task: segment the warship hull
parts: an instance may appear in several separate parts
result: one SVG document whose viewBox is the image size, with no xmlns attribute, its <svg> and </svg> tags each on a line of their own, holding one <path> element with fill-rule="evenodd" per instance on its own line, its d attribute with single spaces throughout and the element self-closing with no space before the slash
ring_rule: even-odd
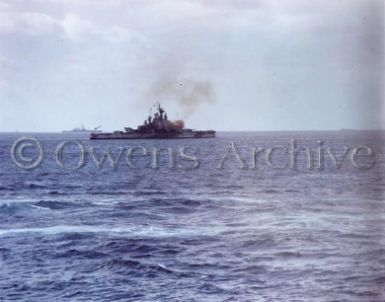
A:
<svg viewBox="0 0 385 302">
<path fill-rule="evenodd" d="M 192 131 L 176 133 L 136 133 L 124 132 L 102 133 L 91 133 L 90 139 L 100 140 L 107 139 L 181 139 L 204 138 L 215 138 L 215 131 L 209 130 L 211 131 Z"/>
</svg>

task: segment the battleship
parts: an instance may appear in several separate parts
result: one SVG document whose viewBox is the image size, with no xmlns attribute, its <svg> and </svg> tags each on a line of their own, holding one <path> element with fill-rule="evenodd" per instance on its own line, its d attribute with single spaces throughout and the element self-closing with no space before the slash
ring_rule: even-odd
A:
<svg viewBox="0 0 385 302">
<path fill-rule="evenodd" d="M 90 139 L 177 139 L 200 138 L 214 138 L 216 133 L 214 130 L 196 130 L 185 128 L 183 120 L 169 121 L 167 114 L 158 101 L 155 107 L 155 112 L 152 116 L 151 109 L 148 117 L 144 122 L 135 129 L 126 126 L 123 131 L 116 131 L 109 133 L 104 132 L 99 134 L 95 132 L 91 133 Z"/>
<path fill-rule="evenodd" d="M 85 133 L 100 133 L 103 131 L 99 129 L 102 127 L 100 126 L 96 127 L 93 129 L 86 129 L 83 124 L 81 127 L 78 127 L 71 130 L 64 130 L 61 132 L 68 133 L 66 132 Z"/>
</svg>

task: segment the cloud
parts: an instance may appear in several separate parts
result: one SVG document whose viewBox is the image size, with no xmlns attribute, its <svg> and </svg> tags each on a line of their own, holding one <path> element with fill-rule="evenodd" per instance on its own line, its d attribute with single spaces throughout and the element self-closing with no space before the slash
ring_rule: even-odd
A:
<svg viewBox="0 0 385 302">
<path fill-rule="evenodd" d="M 81 41 L 87 39 L 95 39 L 104 40 L 110 42 L 115 42 L 136 41 L 145 42 L 147 37 L 134 30 L 115 25 L 105 26 L 80 18 L 78 15 L 71 13 L 70 14 L 66 14 L 63 20 L 58 21 L 64 31 L 69 38 L 75 40 Z"/>
<path fill-rule="evenodd" d="M 19 123 L 28 128 L 34 122 L 48 129 L 52 126 L 44 122 L 36 103 L 54 116 L 56 111 L 64 112 L 76 119 L 76 123 L 55 115 L 60 127 L 72 128 L 80 123 L 110 125 L 112 130 L 128 120 L 136 122 L 141 117 L 137 114 L 147 109 L 148 98 L 151 102 L 170 98 L 170 113 L 188 110 L 189 98 L 203 87 L 203 106 L 189 107 L 189 112 L 194 111 L 188 122 L 213 128 L 222 126 L 222 116 L 233 116 L 226 124 L 229 129 L 238 127 L 244 129 L 301 127 L 301 122 L 314 128 L 322 126 L 323 115 L 329 117 L 329 127 L 351 127 L 354 123 L 354 114 L 345 114 L 346 109 L 360 113 L 365 106 L 374 116 L 379 98 L 371 92 L 380 89 L 383 72 L 383 1 L 369 0 L 314 1 L 294 0 L 245 0 L 241 1 L 221 0 L 206 1 L 202 0 L 69 0 L 65 1 L 47 0 L 0 0 L 0 50 L 5 66 L 0 72 L 2 104 L 6 103 L 10 108 L 0 114 L 11 123 Z M 28 122 L 13 121 L 12 113 L 26 109 L 31 112 Z M 209 105 L 214 95 L 216 102 L 214 107 Z M 265 112 L 255 120 L 255 112 Z M 178 89 L 184 83 L 184 90 Z"/>
<path fill-rule="evenodd" d="M 111 42 L 137 41 L 144 42 L 148 39 L 137 31 L 114 24 L 109 24 L 108 26 L 83 18 L 78 14 L 71 12 L 66 12 L 63 17 L 51 15 L 41 12 L 29 12 L 21 11 L 7 3 L 0 3 L 0 34 L 13 34 L 22 35 L 22 34 L 35 36 L 53 33 L 64 36 L 65 38 L 80 41 L 91 39 L 104 40 Z"/>
<path fill-rule="evenodd" d="M 93 26 L 90 21 L 84 20 L 77 15 L 73 13 L 69 13 L 67 14 L 66 14 L 63 20 L 57 21 L 60 25 L 68 37 L 75 40 L 80 39 L 84 36 L 90 34 L 88 33 L 93 32 Z"/>
<path fill-rule="evenodd" d="M 20 34 L 22 33 L 34 35 L 37 34 L 43 34 L 55 31 L 60 30 L 60 25 L 55 19 L 48 15 L 43 13 L 29 12 L 18 12 L 13 10 L 8 6 L 7 9 L 0 10 L 0 34 L 8 34 L 15 33 Z"/>
</svg>

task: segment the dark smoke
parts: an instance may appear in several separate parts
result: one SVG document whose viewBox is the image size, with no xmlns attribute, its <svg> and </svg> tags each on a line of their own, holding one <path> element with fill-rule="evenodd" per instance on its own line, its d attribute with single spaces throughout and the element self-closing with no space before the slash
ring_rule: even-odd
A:
<svg viewBox="0 0 385 302">
<path fill-rule="evenodd" d="M 210 81 L 199 81 L 188 79 L 181 80 L 165 79 L 161 79 L 151 88 L 150 98 L 152 102 L 156 101 L 160 101 L 162 104 L 170 100 L 179 104 L 182 108 L 186 116 L 188 116 L 196 111 L 202 103 L 215 103 L 215 95 L 213 86 Z"/>
<path fill-rule="evenodd" d="M 163 120 L 163 125 L 166 131 L 178 131 L 183 129 L 184 127 L 184 121 L 182 120 L 168 121 L 170 120 Z"/>
</svg>

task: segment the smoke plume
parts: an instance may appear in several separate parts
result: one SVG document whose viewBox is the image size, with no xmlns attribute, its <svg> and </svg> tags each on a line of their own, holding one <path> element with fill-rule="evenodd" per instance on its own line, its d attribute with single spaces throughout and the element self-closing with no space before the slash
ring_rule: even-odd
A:
<svg viewBox="0 0 385 302">
<path fill-rule="evenodd" d="M 162 103 L 169 101 L 173 101 L 180 105 L 186 117 L 187 117 L 196 111 L 202 103 L 215 103 L 215 95 L 213 86 L 210 81 L 198 81 L 190 79 L 185 79 L 181 80 L 175 79 L 161 79 L 153 85 L 150 95 L 150 99 L 154 102 L 154 100 L 158 100 Z"/>
<path fill-rule="evenodd" d="M 163 125 L 164 127 L 167 132 L 174 131 L 179 131 L 183 129 L 184 127 L 184 121 L 182 120 L 168 121 L 170 120 L 163 120 Z"/>
</svg>

